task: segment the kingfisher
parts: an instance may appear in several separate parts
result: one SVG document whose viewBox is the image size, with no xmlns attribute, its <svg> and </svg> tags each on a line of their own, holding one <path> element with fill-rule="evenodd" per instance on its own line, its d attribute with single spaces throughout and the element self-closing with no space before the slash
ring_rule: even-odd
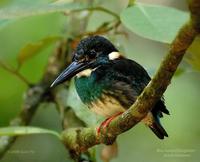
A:
<svg viewBox="0 0 200 162">
<path fill-rule="evenodd" d="M 71 64 L 58 76 L 52 84 L 51 87 L 58 85 L 75 76 L 74 83 L 78 94 L 82 102 L 87 105 L 89 109 L 98 114 L 102 115 L 108 119 L 112 119 L 125 111 L 134 103 L 145 87 L 151 79 L 147 72 L 141 65 L 134 61 L 129 59 L 122 55 L 114 45 L 107 39 L 105 37 L 96 35 L 97 36 L 90 36 L 81 40 L 77 46 L 75 50 L 73 55 Z M 166 107 L 164 101 L 164 96 L 157 101 L 157 102 L 150 112 L 146 116 L 142 121 L 146 125 L 148 126 L 159 139 L 163 139 L 169 136 L 161 124 L 160 119 L 164 113 L 169 115 L 169 112 Z"/>
</svg>

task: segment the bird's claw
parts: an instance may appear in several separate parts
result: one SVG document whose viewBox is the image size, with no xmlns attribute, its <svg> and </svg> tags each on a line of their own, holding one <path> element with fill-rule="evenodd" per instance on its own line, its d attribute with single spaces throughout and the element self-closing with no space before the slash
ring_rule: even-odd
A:
<svg viewBox="0 0 200 162">
<path fill-rule="evenodd" d="M 99 138 L 101 130 L 102 130 L 104 134 L 106 132 L 106 128 L 108 127 L 112 120 L 116 118 L 118 116 L 122 114 L 124 112 L 119 112 L 121 113 L 118 113 L 108 118 L 104 121 L 103 121 L 99 127 L 97 129 L 97 135 Z"/>
</svg>

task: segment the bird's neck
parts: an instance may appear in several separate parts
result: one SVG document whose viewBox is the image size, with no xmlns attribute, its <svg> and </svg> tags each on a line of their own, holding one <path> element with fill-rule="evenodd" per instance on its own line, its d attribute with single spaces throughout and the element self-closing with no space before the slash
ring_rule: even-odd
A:
<svg viewBox="0 0 200 162">
<path fill-rule="evenodd" d="M 100 77 L 99 74 L 98 75 L 96 71 L 92 71 L 91 73 L 90 71 L 90 75 L 76 76 L 75 79 L 75 84 L 77 92 L 79 96 L 83 103 L 89 104 L 93 101 L 96 100 L 101 97 L 102 94 L 104 90 L 106 90 L 109 86 L 110 83 L 107 81 L 103 79 L 103 80 L 98 78 Z"/>
</svg>

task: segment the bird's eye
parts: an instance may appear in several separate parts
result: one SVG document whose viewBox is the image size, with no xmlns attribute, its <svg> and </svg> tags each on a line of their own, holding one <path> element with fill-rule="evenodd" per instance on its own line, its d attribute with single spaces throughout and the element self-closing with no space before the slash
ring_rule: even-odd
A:
<svg viewBox="0 0 200 162">
<path fill-rule="evenodd" d="M 96 57 L 96 51 L 95 50 L 91 50 L 89 54 L 89 58 L 92 59 Z"/>
<path fill-rule="evenodd" d="M 84 59 L 84 55 L 82 55 L 75 53 L 72 59 L 72 60 L 76 61 L 80 61 Z"/>
</svg>

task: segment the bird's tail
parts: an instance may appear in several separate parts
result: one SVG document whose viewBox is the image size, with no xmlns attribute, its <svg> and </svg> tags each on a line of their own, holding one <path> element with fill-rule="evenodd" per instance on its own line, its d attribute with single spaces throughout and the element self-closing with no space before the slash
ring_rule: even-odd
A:
<svg viewBox="0 0 200 162">
<path fill-rule="evenodd" d="M 160 123 L 161 122 L 156 121 L 156 119 L 153 119 L 152 123 L 149 125 L 148 124 L 149 127 L 159 139 L 164 139 L 164 137 L 168 137 L 168 135 L 165 129 L 164 129 Z"/>
<path fill-rule="evenodd" d="M 164 128 L 162 126 L 159 120 L 159 117 L 155 117 L 152 113 L 153 112 L 149 112 L 147 116 L 143 119 L 143 122 L 146 123 L 144 124 L 148 126 L 159 139 L 164 139 L 164 137 L 168 137 L 168 135 Z"/>
<path fill-rule="evenodd" d="M 148 113 L 148 115 L 143 119 L 144 123 L 148 126 L 159 139 L 164 139 L 164 137 L 168 137 L 168 135 L 166 131 L 163 127 L 160 122 L 160 118 L 163 117 L 163 113 L 162 115 L 163 111 L 164 113 L 169 115 L 169 112 L 164 105 L 165 104 L 161 101 L 159 101 L 152 111 Z M 157 108 L 159 105 L 159 109 Z M 160 107 L 161 105 L 162 107 L 162 108 Z"/>
</svg>

